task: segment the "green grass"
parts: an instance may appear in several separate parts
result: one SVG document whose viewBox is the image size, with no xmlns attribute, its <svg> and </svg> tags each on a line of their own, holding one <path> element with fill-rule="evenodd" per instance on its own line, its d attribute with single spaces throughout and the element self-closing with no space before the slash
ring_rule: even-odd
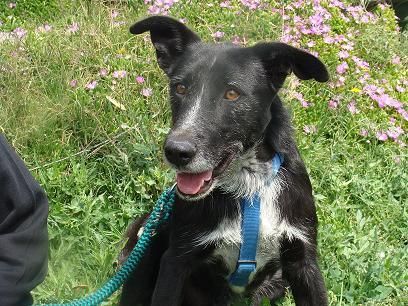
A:
<svg viewBox="0 0 408 306">
<path fill-rule="evenodd" d="M 46 5 L 36 7 L 28 13 L 4 8 L 8 1 L 0 2 L 0 31 L 13 30 L 17 25 L 29 31 L 22 41 L 0 43 L 0 132 L 5 133 L 47 192 L 50 202 L 49 228 L 50 240 L 49 272 L 45 282 L 34 291 L 36 302 L 49 303 L 77 298 L 99 287 L 113 273 L 116 257 L 122 245 L 122 235 L 131 219 L 149 209 L 162 190 L 171 184 L 174 175 L 162 162 L 162 141 L 169 128 L 166 79 L 156 64 L 153 48 L 147 36 L 133 37 L 126 30 L 130 24 L 147 14 L 147 6 L 136 0 L 131 7 L 123 1 L 108 5 L 97 1 L 60 1 L 65 10 L 49 17 Z M 288 80 L 282 96 L 292 110 L 299 147 L 312 178 L 320 222 L 319 242 L 320 262 L 328 289 L 331 305 L 403 305 L 407 303 L 408 289 L 408 178 L 407 149 L 390 140 L 380 141 L 375 136 L 376 132 L 391 127 L 390 117 L 406 132 L 398 138 L 406 143 L 407 121 L 392 108 L 381 108 L 367 95 L 358 79 L 365 71 L 358 72 L 353 60 L 347 58 L 349 68 L 344 86 L 338 87 L 308 81 L 297 85 L 293 76 Z M 368 23 L 346 22 L 341 18 L 342 10 L 330 7 L 331 35 L 352 33 L 349 39 L 355 45 L 350 53 L 370 63 L 368 83 L 384 87 L 387 94 L 405 104 L 407 111 L 408 85 L 401 85 L 408 77 L 408 39 L 397 32 L 393 11 L 388 8 L 375 10 L 378 21 Z M 204 3 L 180 1 L 169 11 L 172 16 L 183 19 L 207 41 L 213 41 L 211 34 L 217 31 L 225 32 L 224 41 L 238 35 L 252 45 L 257 41 L 279 39 L 285 26 L 293 26 L 294 13 L 305 19 L 314 14 L 310 4 L 286 12 L 292 17 L 285 21 L 271 7 L 282 9 L 283 4 L 271 1 L 268 9 L 247 10 L 239 1 L 231 1 L 232 9 L 220 9 L 218 0 Z M 298 41 L 304 49 L 309 41 L 316 42 L 311 51 L 317 51 L 328 66 L 334 83 L 339 79 L 335 67 L 341 62 L 338 57 L 340 45 L 324 42 L 321 36 L 303 35 Z M 294 96 L 299 91 L 313 106 L 304 109 Z M 114 70 L 126 70 L 129 74 L 123 79 L 112 79 Z M 52 31 L 44 33 L 35 30 L 46 21 L 52 26 Z M 65 32 L 72 22 L 79 23 L 79 31 L 70 35 Z M 351 114 L 347 106 L 354 99 L 360 113 Z M 328 108 L 328 101 L 334 98 L 340 101 L 339 107 L 333 110 Z M 83 88 L 92 79 L 99 82 L 92 92 Z M 110 15 L 115 8 L 120 14 L 114 19 L 125 24 L 115 25 Z M 149 98 L 141 95 L 142 88 L 152 88 L 153 93 Z M 316 127 L 316 133 L 307 134 L 303 131 L 305 125 Z M 108 76 L 102 77 L 97 74 L 102 67 L 109 70 Z M 134 80 L 138 74 L 146 78 L 143 85 Z M 292 299 L 288 296 L 280 305 L 293 305 Z M 116 107 L 107 97 L 122 104 L 126 110 Z M 394 56 L 401 57 L 401 64 L 391 64 Z M 394 90 L 398 83 L 405 88 L 405 93 Z M 367 129 L 368 136 L 360 136 L 360 129 Z M 68 83 L 77 79 L 77 87 L 73 88 Z M 115 304 L 116 297 L 106 304 Z M 321 2 L 328 9 L 327 0 Z"/>
</svg>

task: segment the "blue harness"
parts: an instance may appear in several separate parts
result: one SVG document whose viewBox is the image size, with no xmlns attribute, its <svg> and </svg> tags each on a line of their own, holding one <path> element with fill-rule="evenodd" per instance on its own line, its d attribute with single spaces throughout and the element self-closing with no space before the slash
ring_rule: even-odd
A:
<svg viewBox="0 0 408 306">
<path fill-rule="evenodd" d="M 241 230 L 242 242 L 240 247 L 239 256 L 236 269 L 230 277 L 228 282 L 232 285 L 241 287 L 246 286 L 249 282 L 249 275 L 254 272 L 256 268 L 256 254 L 258 241 L 260 217 L 260 202 L 259 194 L 257 193 L 251 198 L 243 198 L 240 203 L 241 207 L 242 222 L 241 223 Z M 276 176 L 283 162 L 283 155 L 277 152 L 272 159 L 273 178 Z"/>
</svg>

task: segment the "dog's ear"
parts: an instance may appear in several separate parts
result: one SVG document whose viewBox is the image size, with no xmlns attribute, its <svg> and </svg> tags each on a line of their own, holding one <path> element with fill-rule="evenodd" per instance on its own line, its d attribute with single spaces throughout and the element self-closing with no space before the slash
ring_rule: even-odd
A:
<svg viewBox="0 0 408 306">
<path fill-rule="evenodd" d="M 292 71 L 300 79 L 305 80 L 314 79 L 319 82 L 326 82 L 329 78 L 328 72 L 324 64 L 315 56 L 307 52 L 283 43 L 275 42 L 271 43 L 264 43 L 258 44 L 253 47 L 256 56 L 260 58 L 263 64 L 269 79 L 273 86 L 277 89 L 281 88 L 285 79 Z"/>
<path fill-rule="evenodd" d="M 159 66 L 168 74 L 171 72 L 171 66 L 186 49 L 190 45 L 201 40 L 201 39 L 192 31 L 185 26 L 185 25 L 178 21 L 169 17 L 161 16 L 152 16 L 137 22 L 130 27 L 130 33 L 135 34 L 139 34 L 150 31 L 151 40 L 155 48 Z"/>
</svg>

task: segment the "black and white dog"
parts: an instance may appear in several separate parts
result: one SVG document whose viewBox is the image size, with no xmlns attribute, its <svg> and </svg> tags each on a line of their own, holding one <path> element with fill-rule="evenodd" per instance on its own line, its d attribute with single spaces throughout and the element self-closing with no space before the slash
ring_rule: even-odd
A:
<svg viewBox="0 0 408 306">
<path fill-rule="evenodd" d="M 288 74 L 292 72 L 302 80 L 314 79 L 320 82 L 328 81 L 328 73 L 323 63 L 311 54 L 282 43 L 262 43 L 246 48 L 228 44 L 207 44 L 183 24 L 169 17 L 153 16 L 138 22 L 130 28 L 130 33 L 137 34 L 149 31 L 159 65 L 169 77 L 172 126 L 164 145 L 165 159 L 177 171 L 177 194 L 170 222 L 155 235 L 150 248 L 135 272 L 123 287 L 120 305 L 193 306 L 230 305 L 235 295 L 251 296 L 252 305 L 260 305 L 263 298 L 268 298 L 272 304 L 285 293 L 286 286 L 290 287 L 297 305 L 310 305 L 323 306 L 328 304 L 325 286 L 316 258 L 317 219 L 310 180 L 293 138 L 293 132 L 288 114 L 277 94 Z M 235 269 L 242 240 L 240 198 L 252 196 L 256 193 L 260 196 L 260 220 L 258 242 L 256 252 L 256 269 L 245 286 L 231 286 L 227 279 Z M 124 259 L 134 246 L 144 218 L 136 221 L 128 231 L 130 239 L 122 253 Z M 277 175 L 272 174 L 271 160 L 278 151 L 285 159 Z"/>
</svg>

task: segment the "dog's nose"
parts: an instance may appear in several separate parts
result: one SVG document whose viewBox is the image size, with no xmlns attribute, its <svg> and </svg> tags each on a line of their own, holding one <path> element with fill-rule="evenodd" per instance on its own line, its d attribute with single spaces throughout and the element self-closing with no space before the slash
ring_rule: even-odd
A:
<svg viewBox="0 0 408 306">
<path fill-rule="evenodd" d="M 189 141 L 169 138 L 166 142 L 164 148 L 166 157 L 168 161 L 176 166 L 184 166 L 188 164 L 193 158 L 196 154 L 197 150 L 195 145 Z"/>
</svg>

